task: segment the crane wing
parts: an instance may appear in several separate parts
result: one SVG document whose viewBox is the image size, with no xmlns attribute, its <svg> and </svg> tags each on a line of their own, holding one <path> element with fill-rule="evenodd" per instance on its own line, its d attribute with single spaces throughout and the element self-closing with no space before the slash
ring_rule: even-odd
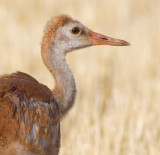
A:
<svg viewBox="0 0 160 155">
<path fill-rule="evenodd" d="M 19 72 L 9 75 L 5 75 L 0 78 L 0 147 L 4 147 L 8 146 L 14 142 L 16 142 L 22 146 L 26 150 L 33 152 L 40 153 L 38 152 L 45 153 L 50 153 L 56 150 L 57 152 L 60 144 L 60 123 L 59 110 L 57 104 L 54 100 L 52 93 L 48 88 L 40 83 L 30 76 L 24 73 Z"/>
</svg>

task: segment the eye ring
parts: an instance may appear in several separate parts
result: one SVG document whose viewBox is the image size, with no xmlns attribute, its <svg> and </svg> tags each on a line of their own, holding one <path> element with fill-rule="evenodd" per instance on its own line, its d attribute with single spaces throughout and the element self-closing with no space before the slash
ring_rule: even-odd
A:
<svg viewBox="0 0 160 155">
<path fill-rule="evenodd" d="M 71 33 L 75 35 L 81 34 L 82 30 L 79 26 L 75 26 L 71 29 Z"/>
</svg>

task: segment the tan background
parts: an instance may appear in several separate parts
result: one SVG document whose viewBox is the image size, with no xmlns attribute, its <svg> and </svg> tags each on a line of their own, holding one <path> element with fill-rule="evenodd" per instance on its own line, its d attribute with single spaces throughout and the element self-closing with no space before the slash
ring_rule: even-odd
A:
<svg viewBox="0 0 160 155">
<path fill-rule="evenodd" d="M 42 62 L 40 52 L 40 44 L 43 33 L 43 28 L 47 20 L 52 16 L 63 13 L 68 14 L 79 20 L 88 27 L 98 32 L 114 37 L 125 39 L 133 45 L 129 47 L 120 47 L 100 46 L 88 48 L 71 53 L 67 57 L 68 62 L 75 76 L 78 92 L 76 103 L 68 115 L 61 123 L 61 129 L 62 141 L 60 155 L 160 155 L 160 0 L 69 0 L 0 0 L 0 74 L 9 73 L 19 70 L 28 73 L 50 88 L 54 88 L 54 81 Z"/>
</svg>

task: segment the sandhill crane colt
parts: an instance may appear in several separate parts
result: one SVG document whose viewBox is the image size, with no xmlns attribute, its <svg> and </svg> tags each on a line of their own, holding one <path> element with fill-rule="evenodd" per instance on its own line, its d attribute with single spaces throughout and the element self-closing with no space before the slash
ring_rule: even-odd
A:
<svg viewBox="0 0 160 155">
<path fill-rule="evenodd" d="M 125 41 L 113 38 L 96 33 L 86 27 L 79 22 L 66 15 L 59 15 L 49 20 L 45 28 L 43 39 L 42 38 L 41 51 L 42 57 L 45 64 L 55 79 L 55 89 L 51 90 L 26 73 L 18 72 L 8 75 L 0 76 L 0 155 L 35 155 L 39 154 L 52 155 L 58 155 L 60 144 L 60 120 L 71 108 L 74 103 L 76 92 L 76 88 L 74 78 L 71 71 L 66 62 L 65 55 L 71 51 L 81 48 L 94 45 L 104 45 L 125 46 L 130 44 Z"/>
</svg>

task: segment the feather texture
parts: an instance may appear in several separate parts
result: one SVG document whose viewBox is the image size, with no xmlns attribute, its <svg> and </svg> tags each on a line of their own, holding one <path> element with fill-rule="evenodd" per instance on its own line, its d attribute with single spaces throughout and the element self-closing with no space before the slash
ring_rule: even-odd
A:
<svg viewBox="0 0 160 155">
<path fill-rule="evenodd" d="M 17 154 L 15 147 L 16 146 L 12 147 L 13 143 L 11 142 L 18 142 L 17 147 L 23 146 L 23 149 L 21 149 L 21 154 L 25 150 L 40 154 L 57 154 L 59 149 L 60 141 L 60 122 L 58 105 L 54 100 L 52 93 L 47 87 L 41 84 L 32 77 L 26 74 L 21 72 L 17 72 L 10 75 L 5 75 L 0 78 L 0 116 L 0 150 L 3 150 L 3 152 L 0 151 L 0 154 L 4 154 L 9 148 L 13 149 L 10 152 Z"/>
</svg>

